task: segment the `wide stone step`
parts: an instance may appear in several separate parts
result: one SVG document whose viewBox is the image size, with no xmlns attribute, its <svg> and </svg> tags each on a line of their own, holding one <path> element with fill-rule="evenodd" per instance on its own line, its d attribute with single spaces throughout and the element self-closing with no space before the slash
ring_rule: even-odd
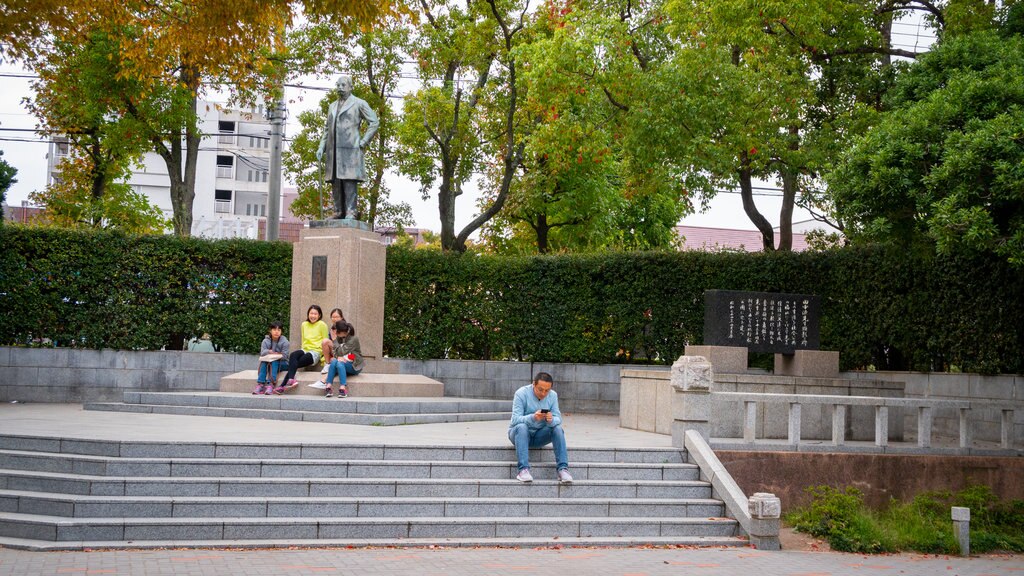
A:
<svg viewBox="0 0 1024 576">
<path fill-rule="evenodd" d="M 385 398 L 373 397 L 323 398 L 324 390 L 316 390 L 316 397 L 284 395 L 280 396 L 256 396 L 248 393 L 200 392 L 125 392 L 123 402 L 127 404 L 137 404 L 250 409 L 372 414 L 413 414 L 491 412 L 511 413 L 511 401 L 446 397 L 391 397 Z"/>
<path fill-rule="evenodd" d="M 710 499 L 596 498 L 561 499 L 532 496 L 528 498 L 384 497 L 313 496 L 309 497 L 198 497 L 86 496 L 47 494 L 43 492 L 0 490 L 0 511 L 77 518 L 133 517 L 144 518 L 280 518 L 303 517 L 331 518 L 428 517 L 514 517 L 561 518 L 568 517 L 699 518 L 722 517 L 725 506 L 719 501 Z"/>
<path fill-rule="evenodd" d="M 515 461 L 515 450 L 508 444 L 500 446 L 458 446 L 379 444 L 286 443 L 276 442 L 165 442 L 122 440 L 90 440 L 6 434 L 0 436 L 0 451 L 28 452 L 40 455 L 55 454 L 133 458 L 252 458 L 265 460 L 282 459 L 318 459 L 473 461 L 486 461 L 508 463 Z M 686 451 L 676 448 L 592 448 L 570 447 L 568 453 L 571 462 L 674 464 L 687 463 Z M 554 462 L 553 451 L 549 447 L 530 451 L 531 462 Z"/>
<path fill-rule="evenodd" d="M 363 460 L 326 459 L 136 458 L 91 456 L 0 450 L 0 468 L 104 476 L 169 477 L 328 478 L 421 478 L 508 479 L 514 477 L 516 470 L 515 462 L 477 461 Z M 694 464 L 667 464 L 583 462 L 571 464 L 573 476 L 581 480 L 697 480 L 700 472 Z M 555 477 L 555 466 L 552 462 L 532 463 L 535 477 Z"/>
<path fill-rule="evenodd" d="M 145 478 L 107 477 L 73 474 L 0 470 L 0 489 L 65 494 L 104 496 L 155 496 L 178 497 L 218 496 L 229 497 L 324 497 L 340 494 L 355 498 L 360 497 L 543 498 L 661 498 L 709 499 L 712 493 L 710 484 L 704 481 L 578 480 L 571 484 L 560 484 L 554 480 L 538 479 L 529 485 L 510 479 L 479 480 L 471 479 L 444 479 L 276 478 L 271 481 L 261 478 L 212 477 Z"/>
<path fill-rule="evenodd" d="M 407 374 L 386 374 L 363 372 L 357 375 L 347 377 L 347 387 L 351 397 L 442 397 L 444 393 L 444 383 L 421 375 Z M 255 385 L 258 373 L 256 369 L 238 372 L 222 378 L 219 387 L 220 392 L 237 393 L 250 393 Z M 288 396 L 323 396 L 323 391 L 306 386 L 322 378 L 320 371 L 306 371 L 300 370 L 296 375 L 299 386 L 287 392 Z M 279 376 L 279 383 L 283 383 L 284 374 Z M 339 384 L 337 378 L 333 385 Z"/>
<path fill-rule="evenodd" d="M 86 403 L 84 410 L 198 416 L 246 418 L 257 419 L 299 421 L 372 426 L 390 426 L 498 420 L 509 419 L 509 413 L 498 412 L 442 413 L 407 414 L 368 414 L 325 412 L 296 411 L 273 409 L 214 408 L 207 407 L 111 403 Z"/>
<path fill-rule="evenodd" d="M 2 512 L 0 516 L 0 537 L 56 542 L 178 540 L 289 540 L 352 539 L 462 538 L 531 538 L 656 537 L 732 537 L 737 535 L 738 525 L 735 520 L 722 518 L 632 518 L 576 517 L 551 519 L 540 522 L 535 518 L 474 517 L 360 518 L 327 519 L 312 517 L 278 518 L 108 518 L 80 519 Z"/>
<path fill-rule="evenodd" d="M 749 547 L 749 539 L 741 536 L 666 536 L 606 537 L 564 537 L 558 538 L 530 537 L 474 538 L 456 538 L 452 537 L 434 538 L 373 539 L 369 538 L 339 539 L 286 539 L 279 538 L 263 540 L 195 540 L 99 541 L 81 541 L 59 542 L 6 537 L 0 537 L 0 547 L 36 551 L 52 551 L 121 549 L 136 550 L 179 548 L 197 549 L 214 548 L 268 549 L 273 548 L 309 548 L 414 547 L 418 548 L 439 547 L 502 547 L 525 548 L 552 547 L 624 547 L 647 546 L 714 547 Z"/>
</svg>

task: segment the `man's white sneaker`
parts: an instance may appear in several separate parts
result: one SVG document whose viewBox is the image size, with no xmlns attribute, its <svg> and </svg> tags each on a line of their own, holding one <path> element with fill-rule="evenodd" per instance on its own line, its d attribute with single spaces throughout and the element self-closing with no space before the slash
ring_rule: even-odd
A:
<svg viewBox="0 0 1024 576">
<path fill-rule="evenodd" d="M 329 364 L 325 364 L 322 369 L 321 372 L 321 374 L 327 374 L 329 370 Z"/>
<path fill-rule="evenodd" d="M 533 478 L 528 468 L 524 468 L 517 473 L 516 479 L 521 482 L 528 483 L 533 481 Z"/>
<path fill-rule="evenodd" d="M 321 380 L 314 383 L 309 384 L 308 386 L 316 389 L 319 389 L 323 390 L 328 388 L 328 385 L 322 380 Z"/>
<path fill-rule="evenodd" d="M 567 484 L 573 482 L 573 478 L 567 469 L 561 469 L 557 472 L 559 482 Z"/>
</svg>

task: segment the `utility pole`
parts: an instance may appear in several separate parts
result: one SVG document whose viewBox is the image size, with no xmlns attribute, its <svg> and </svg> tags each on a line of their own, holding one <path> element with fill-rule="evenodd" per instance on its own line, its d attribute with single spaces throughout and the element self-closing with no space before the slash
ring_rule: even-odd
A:
<svg viewBox="0 0 1024 576">
<path fill-rule="evenodd" d="M 282 95 L 268 111 L 271 126 L 270 139 L 270 166 L 268 200 L 268 212 L 266 230 L 266 240 L 271 241 L 279 239 L 280 208 L 281 204 L 282 160 L 282 145 L 284 126 L 287 114 L 283 93 L 284 88 L 282 84 Z"/>
</svg>

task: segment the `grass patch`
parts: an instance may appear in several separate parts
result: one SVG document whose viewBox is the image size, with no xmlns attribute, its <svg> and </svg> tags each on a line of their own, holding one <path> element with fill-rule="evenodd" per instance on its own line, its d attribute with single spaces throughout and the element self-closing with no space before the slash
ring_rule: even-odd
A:
<svg viewBox="0 0 1024 576">
<path fill-rule="evenodd" d="M 908 502 L 892 501 L 886 509 L 879 511 L 870 509 L 864 504 L 862 493 L 852 486 L 841 490 L 827 486 L 816 486 L 806 489 L 812 496 L 811 505 L 786 513 L 785 520 L 797 530 L 826 540 L 834 550 L 861 553 L 908 551 L 951 554 L 959 554 L 959 547 L 954 537 L 950 512 L 950 506 L 964 506 L 971 509 L 971 552 L 1003 551 L 1024 552 L 1024 501 L 1001 502 L 987 486 L 971 486 L 959 492 L 925 492 Z"/>
</svg>

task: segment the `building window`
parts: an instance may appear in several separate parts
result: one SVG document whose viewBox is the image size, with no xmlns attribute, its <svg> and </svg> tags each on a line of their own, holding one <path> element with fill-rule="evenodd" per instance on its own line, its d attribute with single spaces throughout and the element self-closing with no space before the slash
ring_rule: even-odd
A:
<svg viewBox="0 0 1024 576">
<path fill-rule="evenodd" d="M 264 204 L 262 205 L 260 205 L 260 215 L 265 217 L 266 215 L 266 205 Z"/>
<path fill-rule="evenodd" d="M 235 121 L 219 121 L 218 126 L 219 132 L 218 143 L 232 145 L 235 143 Z"/>
<path fill-rule="evenodd" d="M 231 213 L 231 207 L 232 191 L 217 189 L 215 192 L 215 213 Z"/>
<path fill-rule="evenodd" d="M 233 178 L 234 159 L 233 156 L 227 155 L 217 155 L 217 178 Z"/>
</svg>

